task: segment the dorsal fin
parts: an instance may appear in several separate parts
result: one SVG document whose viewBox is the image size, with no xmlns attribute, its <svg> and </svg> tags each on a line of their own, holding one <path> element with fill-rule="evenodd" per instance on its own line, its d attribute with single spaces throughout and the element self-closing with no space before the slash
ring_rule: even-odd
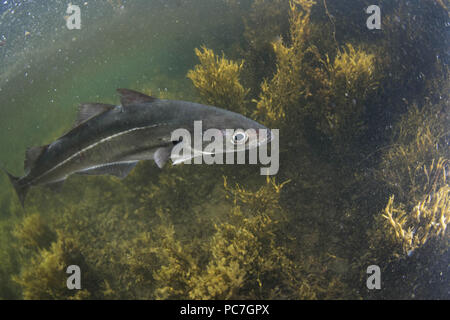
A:
<svg viewBox="0 0 450 320">
<path fill-rule="evenodd" d="M 27 174 L 31 171 L 33 167 L 36 162 L 46 149 L 47 149 L 48 145 L 45 146 L 33 147 L 28 148 L 26 151 L 24 166 L 25 172 Z"/>
<path fill-rule="evenodd" d="M 157 98 L 149 96 L 139 92 L 127 89 L 117 89 L 117 92 L 120 94 L 122 106 L 126 106 L 132 104 L 146 103 L 150 103 L 155 101 L 158 99 Z"/>
<path fill-rule="evenodd" d="M 75 121 L 74 127 L 76 127 L 81 124 L 101 114 L 114 108 L 116 107 L 113 105 L 97 103 L 85 103 L 87 104 L 83 104 L 79 105 L 78 113 L 76 123 Z"/>
</svg>

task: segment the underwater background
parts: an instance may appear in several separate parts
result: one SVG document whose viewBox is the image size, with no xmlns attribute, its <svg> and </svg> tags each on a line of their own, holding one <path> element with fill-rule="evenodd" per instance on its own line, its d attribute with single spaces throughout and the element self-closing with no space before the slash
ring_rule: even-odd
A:
<svg viewBox="0 0 450 320">
<path fill-rule="evenodd" d="M 195 165 L 167 166 L 161 170 L 152 162 L 142 162 L 125 181 L 110 176 L 72 176 L 59 194 L 44 187 L 32 188 L 23 210 L 5 174 L 0 175 L 0 299 L 450 299 L 448 222 L 450 218 L 449 149 L 449 1 L 441 0 L 357 0 L 146 0 L 70 1 L 81 8 L 81 30 L 68 30 L 66 25 L 68 1 L 0 1 L 0 166 L 18 176 L 23 174 L 25 148 L 49 143 L 71 128 L 80 102 L 119 103 L 115 88 L 129 88 L 162 98 L 194 101 L 236 111 L 280 131 L 280 170 L 276 176 L 261 176 L 257 165 Z M 80 266 L 82 290 L 68 290 L 66 268 L 74 264 Z M 381 30 L 368 30 L 366 7 L 376 4 L 381 8 Z M 366 285 L 369 265 L 381 267 L 381 290 L 369 290 Z"/>
</svg>

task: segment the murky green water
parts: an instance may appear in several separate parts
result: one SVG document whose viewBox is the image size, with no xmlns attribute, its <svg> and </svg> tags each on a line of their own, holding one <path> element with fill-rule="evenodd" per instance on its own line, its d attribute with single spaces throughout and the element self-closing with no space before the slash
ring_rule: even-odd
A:
<svg viewBox="0 0 450 320">
<path fill-rule="evenodd" d="M 116 88 L 129 88 L 164 98 L 194 101 L 239 111 L 273 129 L 280 129 L 280 171 L 269 180 L 259 174 L 259 165 L 187 165 L 158 169 L 152 161 L 142 163 L 124 180 L 103 176 L 71 176 L 60 194 L 43 187 L 33 188 L 22 208 L 5 174 L 0 176 L 0 298 L 9 299 L 346 299 L 449 299 L 449 237 L 450 201 L 448 181 L 449 147 L 448 1 L 381 1 L 381 30 L 369 30 L 367 25 L 369 1 L 319 1 L 310 7 L 308 1 L 266 0 L 155 0 L 71 1 L 81 9 L 81 30 L 69 30 L 66 25 L 68 1 L 5 1 L 0 2 L 0 165 L 16 176 L 22 176 L 25 150 L 29 147 L 49 144 L 71 128 L 80 102 L 119 103 Z M 216 61 L 245 61 L 238 71 L 225 67 L 213 75 L 214 65 L 202 64 L 211 73 L 202 88 L 186 76 L 199 62 L 195 49 L 204 46 L 214 51 Z M 66 267 L 75 264 L 82 268 L 82 290 L 68 290 Z M 367 288 L 368 266 L 380 266 L 381 289 Z M 247 95 L 240 100 L 231 91 L 238 83 L 226 73 L 236 74 Z"/>
</svg>

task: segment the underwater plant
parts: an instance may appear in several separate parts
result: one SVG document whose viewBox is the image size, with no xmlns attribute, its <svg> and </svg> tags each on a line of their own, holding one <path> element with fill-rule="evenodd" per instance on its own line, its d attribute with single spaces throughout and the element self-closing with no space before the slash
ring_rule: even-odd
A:
<svg viewBox="0 0 450 320">
<path fill-rule="evenodd" d="M 239 53 L 243 56 L 246 62 L 244 66 L 243 74 L 243 78 L 246 84 L 251 90 L 251 96 L 256 97 L 259 92 L 262 79 L 272 77 L 276 67 L 275 58 L 272 42 L 279 37 L 287 37 L 289 30 L 289 1 L 281 0 L 266 1 L 262 0 L 256 0 L 251 3 L 250 10 L 241 16 L 245 27 L 243 34 L 245 41 L 239 49 Z"/>
<path fill-rule="evenodd" d="M 376 216 L 374 227 L 369 233 L 373 239 L 371 246 L 375 256 L 387 255 L 386 260 L 393 256 L 402 257 L 412 254 L 416 250 L 432 243 L 438 254 L 448 250 L 448 244 L 449 236 L 446 227 L 448 223 L 449 211 L 448 176 L 450 153 L 448 146 L 450 118 L 449 108 L 448 81 L 438 85 L 430 79 L 429 88 L 431 98 L 427 98 L 422 106 L 413 103 L 395 126 L 390 143 L 381 156 L 380 167 L 376 174 L 377 178 L 387 186 L 390 194 L 389 200 L 381 214 Z M 385 251 L 376 249 L 384 241 Z"/>
<path fill-rule="evenodd" d="M 397 124 L 391 143 L 391 147 L 384 152 L 382 159 L 380 177 L 392 190 L 400 201 L 412 206 L 422 200 L 423 195 L 436 188 L 435 179 L 440 180 L 446 177 L 440 172 L 447 169 L 448 165 L 445 159 L 449 159 L 450 153 L 447 147 L 449 134 L 448 129 L 450 122 L 448 105 L 444 102 L 434 104 L 429 102 L 420 109 L 414 104 Z"/>
<path fill-rule="evenodd" d="M 274 231 L 277 227 L 279 211 L 278 198 L 283 184 L 276 184 L 274 180 L 268 179 L 266 184 L 255 192 L 247 191 L 240 187 L 229 188 L 225 179 L 224 186 L 229 196 L 233 197 L 234 204 L 223 222 L 215 224 L 213 234 L 194 250 L 194 243 L 190 245 L 183 245 L 176 239 L 173 226 L 166 221 L 163 225 L 164 236 L 158 240 L 159 244 L 153 251 L 161 262 L 162 266 L 154 271 L 153 278 L 157 282 L 156 297 L 160 299 L 186 298 L 195 299 L 225 299 L 251 297 L 255 298 L 259 296 L 264 282 L 279 267 L 281 260 L 287 259 L 283 254 L 283 249 L 275 245 L 275 236 Z M 238 203 L 243 205 L 252 211 L 244 210 Z M 205 258 L 207 262 L 199 263 Z"/>
<path fill-rule="evenodd" d="M 37 256 L 33 257 L 31 263 L 23 270 L 19 276 L 16 276 L 12 279 L 22 286 L 24 299 L 82 299 L 95 298 L 92 294 L 97 282 L 91 275 L 90 269 L 86 264 L 84 258 L 75 242 L 71 239 L 65 237 L 62 233 L 58 233 L 58 241 L 52 243 L 51 248 L 41 250 Z M 78 265 L 83 271 L 83 282 L 86 286 L 81 290 L 68 290 L 66 283 L 67 279 L 66 268 L 71 265 Z"/>
<path fill-rule="evenodd" d="M 414 167 L 410 167 L 409 175 L 405 177 L 409 182 L 406 196 L 404 190 L 399 188 L 401 181 L 389 181 L 401 191 L 400 197 L 404 201 L 394 202 L 395 194 L 390 196 L 388 203 L 380 216 L 376 217 L 375 230 L 371 230 L 371 234 L 378 231 L 383 235 L 381 240 L 379 235 L 373 234 L 373 248 L 380 246 L 374 243 L 385 241 L 392 243 L 385 248 L 385 253 L 398 257 L 409 255 L 415 250 L 423 246 L 433 239 L 442 240 L 444 250 L 448 250 L 449 235 L 447 231 L 447 226 L 450 220 L 450 200 L 449 187 L 447 179 L 448 165 L 448 160 L 440 157 L 436 162 L 433 158 L 430 165 L 414 163 Z"/>
<path fill-rule="evenodd" d="M 325 64 L 328 76 L 321 92 L 324 96 L 325 108 L 315 109 L 311 112 L 317 113 L 321 120 L 319 126 L 320 130 L 328 136 L 333 138 L 333 142 L 338 146 L 353 145 L 349 142 L 356 140 L 362 134 L 365 127 L 364 119 L 365 105 L 371 93 L 375 90 L 378 83 L 378 77 L 375 65 L 375 55 L 367 53 L 360 49 L 355 49 L 352 44 L 347 44 L 346 47 L 338 52 L 333 62 L 331 62 L 327 54 Z M 337 153 L 344 153 L 350 150 L 340 149 Z"/>
<path fill-rule="evenodd" d="M 276 71 L 272 79 L 263 81 L 259 99 L 254 101 L 257 103 L 255 115 L 264 119 L 273 126 L 287 128 L 296 127 L 299 122 L 307 126 L 314 126 L 316 131 L 315 136 L 322 135 L 330 139 L 336 155 L 342 155 L 349 154 L 366 129 L 365 116 L 368 111 L 366 107 L 371 97 L 376 91 L 380 76 L 376 64 L 375 55 L 367 52 L 348 43 L 341 49 L 335 47 L 331 53 L 334 58 L 330 58 L 330 53 L 320 51 L 313 41 L 313 34 L 315 30 L 311 21 L 311 8 L 315 2 L 309 1 L 291 2 L 290 13 L 290 35 L 286 41 L 280 39 L 272 43 L 277 63 Z"/>
<path fill-rule="evenodd" d="M 394 196 L 391 196 L 382 216 L 388 221 L 395 235 L 395 241 L 401 245 L 402 251 L 399 253 L 409 255 L 416 249 L 422 246 L 428 241 L 435 237 L 444 239 L 448 241 L 450 237 L 446 236 L 446 228 L 450 221 L 450 198 L 449 194 L 450 190 L 449 186 L 445 185 L 422 201 L 413 208 L 411 212 L 406 212 L 403 208 L 399 208 L 394 205 Z"/>
<path fill-rule="evenodd" d="M 432 279 L 434 274 L 444 272 L 442 262 L 448 253 L 450 236 L 447 227 L 450 220 L 450 198 L 448 180 L 449 161 L 448 136 L 449 117 L 448 106 L 448 93 L 441 92 L 440 98 L 434 104 L 430 99 L 420 108 L 414 103 L 396 124 L 390 143 L 381 155 L 380 166 L 376 173 L 377 179 L 387 186 L 389 197 L 386 205 L 375 217 L 373 225 L 367 232 L 369 247 L 363 258 L 372 261 L 383 261 L 383 269 L 387 276 L 386 283 L 409 292 L 405 297 L 422 297 L 440 292 L 440 285 L 431 286 L 426 282 L 421 282 L 422 278 Z M 395 274 L 407 271 L 409 282 L 401 282 Z M 402 293 L 392 290 L 393 297 Z M 444 84 L 440 90 L 448 86 Z M 406 266 L 409 270 L 405 271 Z"/>
<path fill-rule="evenodd" d="M 279 126 L 287 119 L 286 115 L 290 110 L 286 109 L 298 107 L 300 98 L 306 99 L 311 93 L 309 81 L 308 73 L 314 72 L 308 63 L 308 57 L 317 55 L 317 51 L 307 43 L 310 30 L 309 21 L 312 2 L 301 1 L 302 11 L 298 8 L 295 2 L 290 2 L 290 41 L 291 45 L 285 45 L 281 39 L 272 43 L 277 62 L 276 73 L 270 81 L 265 80 L 261 85 L 261 92 L 256 107 L 255 115 L 262 118 L 269 124 L 273 126 Z M 290 115 L 295 115 L 295 108 L 294 112 L 290 111 Z"/>
<path fill-rule="evenodd" d="M 278 202 L 280 191 L 285 183 L 277 184 L 274 179 L 268 178 L 266 184 L 255 192 L 247 191 L 238 185 L 234 188 L 229 187 L 225 177 L 224 188 L 234 204 L 229 213 L 228 221 L 215 225 L 216 232 L 210 241 L 209 249 L 211 257 L 206 269 L 196 275 L 191 281 L 196 286 L 190 290 L 189 297 L 195 299 L 212 299 L 261 298 L 262 292 L 268 293 L 276 288 L 265 290 L 261 288 L 274 286 L 273 279 L 274 273 L 282 274 L 281 268 L 285 267 L 288 273 L 289 262 L 282 247 L 277 245 L 276 236 L 278 225 L 283 218 Z"/>
<path fill-rule="evenodd" d="M 35 213 L 28 216 L 26 216 L 20 224 L 16 226 L 15 230 L 13 232 L 13 236 L 17 238 L 21 244 L 21 248 L 27 249 L 40 250 L 49 248 L 52 242 L 56 241 L 56 235 L 50 228 L 39 213 Z"/>
<path fill-rule="evenodd" d="M 281 191 L 286 183 L 279 184 L 269 177 L 265 184 L 255 191 L 251 191 L 239 185 L 230 188 L 225 177 L 224 186 L 228 200 L 233 202 L 226 215 L 221 218 L 221 222 L 215 223 L 212 234 L 202 240 L 184 244 L 177 240 L 173 225 L 167 224 L 162 230 L 166 230 L 149 252 L 150 265 L 156 267 L 155 261 L 161 262 L 161 267 L 155 269 L 152 278 L 156 283 L 156 299 L 260 299 L 289 298 L 312 299 L 323 297 L 338 297 L 346 287 L 337 278 L 330 275 L 323 275 L 321 270 L 316 268 L 317 260 L 304 256 L 298 252 L 293 252 L 294 238 L 286 239 L 284 231 L 287 220 L 279 203 Z"/>
<path fill-rule="evenodd" d="M 0 299 L 21 299 L 21 289 L 19 285 L 12 280 L 12 276 L 18 273 L 21 264 L 20 255 L 14 245 L 15 237 L 11 234 L 14 224 L 9 218 L 4 220 L 0 220 L 0 245 L 0 262 L 1 260 L 0 269 Z"/>
<path fill-rule="evenodd" d="M 246 95 L 248 94 L 248 90 L 241 85 L 239 79 L 244 61 L 239 64 L 233 61 L 226 59 L 223 53 L 222 57 L 217 56 L 212 50 L 202 46 L 201 50 L 195 49 L 196 54 L 200 61 L 200 65 L 195 66 L 194 70 L 190 70 L 187 75 L 192 81 L 199 93 L 206 103 L 229 110 L 245 114 Z"/>
</svg>

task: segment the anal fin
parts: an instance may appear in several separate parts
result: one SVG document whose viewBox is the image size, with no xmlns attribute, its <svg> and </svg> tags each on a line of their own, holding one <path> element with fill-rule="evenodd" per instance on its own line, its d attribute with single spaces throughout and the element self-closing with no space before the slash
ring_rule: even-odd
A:
<svg viewBox="0 0 450 320">
<path fill-rule="evenodd" d="M 130 172 L 134 169 L 138 162 L 139 161 L 132 161 L 128 162 L 124 162 L 110 163 L 93 167 L 77 172 L 77 174 L 92 175 L 111 175 L 123 179 L 128 176 Z"/>
</svg>

